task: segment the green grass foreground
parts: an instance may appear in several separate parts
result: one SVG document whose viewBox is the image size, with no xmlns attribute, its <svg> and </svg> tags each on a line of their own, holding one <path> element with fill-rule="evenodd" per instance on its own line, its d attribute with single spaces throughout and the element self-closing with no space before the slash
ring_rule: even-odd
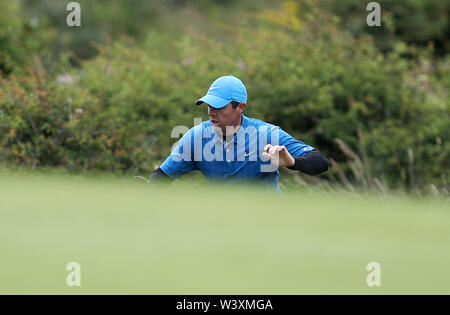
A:
<svg viewBox="0 0 450 315">
<path fill-rule="evenodd" d="M 3 176 L 0 180 L 0 293 L 53 293 L 76 294 L 82 293 L 193 294 L 297 294 L 320 293 L 450 293 L 450 210 L 446 202 L 427 199 L 416 200 L 391 196 L 385 197 L 331 193 L 285 193 L 281 195 L 241 188 L 231 190 L 221 187 L 217 189 L 180 183 L 167 187 L 157 187 L 116 179 L 86 179 L 50 176 L 22 178 Z M 381 263 L 382 286 L 377 288 L 366 286 L 367 264 L 373 261 Z M 77 261 L 81 266 L 81 287 L 68 287 L 66 265 Z"/>
</svg>

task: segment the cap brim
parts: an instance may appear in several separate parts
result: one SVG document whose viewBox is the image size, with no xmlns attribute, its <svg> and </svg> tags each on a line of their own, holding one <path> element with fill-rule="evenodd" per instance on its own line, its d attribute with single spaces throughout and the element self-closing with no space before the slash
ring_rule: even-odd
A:
<svg viewBox="0 0 450 315">
<path fill-rule="evenodd" d="M 196 100 L 196 105 L 200 105 L 204 103 L 205 103 L 212 107 L 219 109 L 224 107 L 230 103 L 232 101 L 210 94 L 208 94 L 206 95 L 197 101 Z"/>
</svg>

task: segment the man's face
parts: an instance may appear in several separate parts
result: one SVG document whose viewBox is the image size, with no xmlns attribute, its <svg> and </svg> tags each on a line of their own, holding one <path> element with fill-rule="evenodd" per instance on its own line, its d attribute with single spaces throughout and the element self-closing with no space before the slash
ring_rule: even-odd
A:
<svg viewBox="0 0 450 315">
<path fill-rule="evenodd" d="M 240 118 L 244 108 L 245 108 L 245 103 L 241 103 L 235 108 L 233 108 L 231 103 L 226 106 L 220 109 L 214 108 L 208 105 L 208 114 L 213 127 L 215 128 L 219 128 L 225 133 L 227 126 L 235 126 L 239 124 Z"/>
</svg>

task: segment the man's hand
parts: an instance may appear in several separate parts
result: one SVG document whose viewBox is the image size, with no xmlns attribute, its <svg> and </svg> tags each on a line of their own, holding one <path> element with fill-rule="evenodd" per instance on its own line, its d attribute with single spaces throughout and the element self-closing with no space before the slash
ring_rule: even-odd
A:
<svg viewBox="0 0 450 315">
<path fill-rule="evenodd" d="M 275 165 L 279 167 L 290 167 L 294 166 L 295 162 L 295 160 L 290 154 L 286 148 L 285 146 L 281 146 L 268 144 L 264 147 L 264 151 L 268 151 L 262 153 L 263 156 L 268 159 Z"/>
</svg>

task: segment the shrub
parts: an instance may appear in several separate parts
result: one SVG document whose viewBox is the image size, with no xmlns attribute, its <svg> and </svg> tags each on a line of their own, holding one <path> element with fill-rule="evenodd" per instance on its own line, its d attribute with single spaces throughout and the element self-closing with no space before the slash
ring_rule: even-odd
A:
<svg viewBox="0 0 450 315">
<path fill-rule="evenodd" d="M 305 1 L 302 7 L 290 1 L 279 12 L 283 19 L 272 20 L 266 12 L 224 25 L 225 38 L 215 39 L 198 35 L 181 35 L 169 37 L 151 31 L 144 42 L 138 45 L 127 39 L 99 48 L 99 57 L 82 63 L 82 69 L 74 73 L 80 79 L 70 85 L 60 85 L 43 71 L 2 81 L 0 110 L 6 118 L 0 123 L 1 159 L 14 163 L 32 163 L 34 159 L 42 165 L 59 165 L 75 170 L 100 170 L 147 174 L 163 161 L 175 140 L 171 138 L 172 128 L 177 125 L 193 126 L 193 117 L 206 117 L 206 107 L 196 107 L 193 102 L 203 95 L 213 80 L 222 75 L 233 74 L 243 79 L 249 92 L 248 115 L 279 125 L 294 136 L 324 152 L 353 182 L 359 182 L 354 170 L 354 159 L 343 150 L 343 144 L 363 158 L 371 186 L 380 183 L 390 187 L 405 185 L 413 189 L 430 184 L 449 187 L 449 103 L 448 58 L 438 62 L 432 61 L 429 53 L 413 50 L 404 45 L 396 45 L 390 54 L 383 54 L 368 35 L 357 38 L 341 30 L 335 18 L 320 10 L 313 1 Z M 69 118 L 66 108 L 70 98 L 73 110 L 83 108 L 82 116 Z M 405 52 L 417 54 L 416 58 L 403 58 Z M 337 170 L 332 170 L 326 177 L 338 177 Z"/>
<path fill-rule="evenodd" d="M 377 44 L 384 50 L 390 50 L 399 40 L 407 43 L 410 45 L 416 45 L 426 47 L 431 43 L 436 46 L 436 51 L 438 55 L 443 55 L 447 54 L 450 48 L 449 31 L 450 2 L 446 1 L 424 0 L 407 0 L 403 1 L 391 0 L 382 0 L 376 1 L 380 4 L 382 12 L 382 27 L 368 27 L 365 18 L 369 12 L 365 10 L 367 5 L 370 1 L 338 0 L 322 0 L 320 5 L 340 17 L 342 25 L 345 29 L 350 31 L 355 35 L 366 33 L 374 35 Z"/>
</svg>

